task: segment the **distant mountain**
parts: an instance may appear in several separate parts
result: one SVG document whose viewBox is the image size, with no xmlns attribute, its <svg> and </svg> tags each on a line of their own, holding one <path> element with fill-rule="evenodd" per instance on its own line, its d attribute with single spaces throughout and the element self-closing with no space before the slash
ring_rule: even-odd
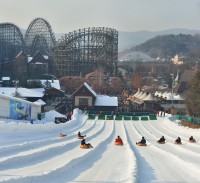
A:
<svg viewBox="0 0 200 183">
<path fill-rule="evenodd" d="M 189 34 L 191 35 L 200 34 L 200 30 L 181 29 L 180 29 L 171 29 L 167 30 L 159 31 L 155 32 L 147 31 L 127 32 L 123 32 L 119 31 L 119 44 L 118 46 L 119 52 L 123 51 L 127 49 L 129 49 L 135 46 L 145 42 L 146 41 L 156 36 L 161 35 L 167 35 L 172 34 L 176 35 L 181 33 L 182 34 Z"/>
<path fill-rule="evenodd" d="M 158 58 L 156 57 L 165 58 L 170 58 L 176 55 L 176 54 L 180 54 L 184 56 L 189 56 L 191 60 L 192 59 L 198 59 L 200 56 L 200 34 L 193 35 L 189 34 L 176 34 L 178 35 L 172 34 L 170 34 L 166 35 L 159 35 L 146 41 L 143 43 L 131 48 L 131 49 L 121 52 L 121 57 L 123 52 L 126 56 L 127 55 L 135 51 L 139 51 L 145 53 L 153 58 Z"/>
</svg>

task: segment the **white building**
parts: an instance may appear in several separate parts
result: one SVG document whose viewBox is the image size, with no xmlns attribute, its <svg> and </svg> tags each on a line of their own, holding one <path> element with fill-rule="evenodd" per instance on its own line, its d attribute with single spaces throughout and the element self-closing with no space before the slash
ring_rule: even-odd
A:
<svg viewBox="0 0 200 183">
<path fill-rule="evenodd" d="M 0 118 L 6 118 L 19 120 L 22 119 L 37 119 L 38 114 L 41 113 L 41 106 L 42 104 L 30 102 L 25 100 L 8 95 L 4 94 L 0 94 Z"/>
</svg>

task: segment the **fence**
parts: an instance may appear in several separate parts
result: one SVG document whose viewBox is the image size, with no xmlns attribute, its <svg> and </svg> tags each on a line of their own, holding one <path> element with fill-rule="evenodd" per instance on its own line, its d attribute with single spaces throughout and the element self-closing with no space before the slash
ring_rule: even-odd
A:
<svg viewBox="0 0 200 183">
<path fill-rule="evenodd" d="M 200 125 L 200 119 L 198 118 L 188 116 L 180 115 L 176 115 L 175 117 L 180 120 L 183 120 L 191 123 Z"/>
<path fill-rule="evenodd" d="M 153 120 L 157 120 L 157 119 L 156 115 L 153 114 L 141 116 L 142 115 L 138 116 L 128 116 L 124 115 L 123 117 L 123 115 L 115 116 L 111 115 L 99 114 L 95 115 L 97 114 L 89 114 L 88 117 L 88 119 L 92 120 L 95 119 L 96 115 L 98 118 L 98 120 L 119 120 L 117 121 L 122 120 L 128 121 L 130 120 L 137 121 L 139 120 L 144 121 Z"/>
</svg>

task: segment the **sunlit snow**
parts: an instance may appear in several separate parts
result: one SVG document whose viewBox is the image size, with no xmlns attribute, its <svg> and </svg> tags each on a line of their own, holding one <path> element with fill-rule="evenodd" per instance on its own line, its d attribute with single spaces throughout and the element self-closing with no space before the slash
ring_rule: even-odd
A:
<svg viewBox="0 0 200 183">
<path fill-rule="evenodd" d="M 66 183 L 70 182 L 79 183 L 147 183 L 151 182 L 160 183 L 200 183 L 200 146 L 199 142 L 200 136 L 200 129 L 191 129 L 178 125 L 177 121 L 173 116 L 169 115 L 150 121 L 131 121 L 97 120 L 99 119 L 91 120 L 87 119 L 87 115 L 76 108 L 73 112 L 72 120 L 66 123 L 60 124 L 54 124 L 54 117 L 62 117 L 62 115 L 54 111 L 46 112 L 46 118 L 41 121 L 36 121 L 32 124 L 28 121 L 17 121 L 4 119 L 0 119 L 0 182 L 19 183 Z M 92 144 L 94 148 L 88 149 L 80 149 L 80 139 L 76 139 L 78 131 L 86 135 L 86 141 Z M 147 147 L 141 147 L 134 145 L 140 140 L 143 135 L 147 141 Z M 119 134 L 124 142 L 124 146 L 118 146 L 114 145 L 114 140 Z M 163 134 L 167 140 L 167 144 L 159 144 L 156 142 Z M 173 142 L 178 136 L 182 139 L 183 145 L 177 145 Z M 198 143 L 189 143 L 188 139 L 192 134 Z M 59 137 L 59 133 L 68 134 L 63 138 Z"/>
</svg>

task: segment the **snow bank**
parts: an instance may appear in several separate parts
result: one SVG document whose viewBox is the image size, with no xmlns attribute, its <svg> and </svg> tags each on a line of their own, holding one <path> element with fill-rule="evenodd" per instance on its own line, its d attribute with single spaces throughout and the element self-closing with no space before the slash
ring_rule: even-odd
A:
<svg viewBox="0 0 200 183">
<path fill-rule="evenodd" d="M 46 113 L 45 114 L 45 118 L 40 121 L 38 120 L 34 121 L 31 125 L 30 121 L 22 120 L 18 121 L 10 120 L 5 119 L 0 121 L 0 142 L 1 140 L 2 139 L 14 139 L 16 136 L 22 138 L 28 138 L 32 139 L 37 138 L 37 133 L 39 135 L 38 136 L 49 137 L 57 135 L 60 133 L 64 133 L 67 134 L 69 128 L 70 129 L 77 128 L 77 126 L 79 126 L 86 121 L 87 117 L 86 115 L 81 113 L 83 112 L 76 108 L 73 112 L 72 120 L 69 121 L 65 123 L 55 124 L 54 121 L 55 117 L 63 117 L 65 116 L 55 111 L 50 111 Z"/>
</svg>

